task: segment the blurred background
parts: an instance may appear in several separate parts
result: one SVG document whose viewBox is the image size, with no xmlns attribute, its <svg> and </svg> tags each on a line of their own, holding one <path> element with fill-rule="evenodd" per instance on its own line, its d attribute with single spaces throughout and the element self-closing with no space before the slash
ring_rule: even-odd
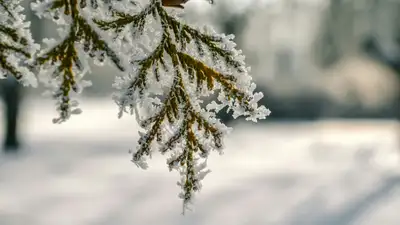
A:
<svg viewBox="0 0 400 225">
<path fill-rule="evenodd" d="M 0 224 L 57 225 L 162 224 L 298 225 L 329 225 L 372 224 L 399 225 L 400 219 L 397 210 L 400 206 L 400 127 L 398 123 L 400 114 L 400 1 L 394 0 L 215 0 L 215 5 L 209 5 L 203 0 L 192 0 L 186 4 L 184 17 L 191 22 L 213 25 L 219 32 L 235 34 L 238 47 L 243 50 L 258 88 L 265 96 L 262 103 L 273 112 L 267 119 L 256 124 L 239 119 L 234 121 L 229 114 L 221 113 L 220 118 L 235 129 L 226 141 L 225 155 L 211 155 L 208 165 L 214 171 L 206 177 L 194 207 L 196 211 L 181 217 L 181 202 L 178 198 L 177 174 L 168 172 L 164 157 L 155 154 L 147 171 L 141 171 L 130 162 L 129 149 L 135 148 L 138 128 L 132 115 L 117 119 L 117 107 L 111 100 L 113 80 L 118 71 L 110 67 L 93 67 L 87 78 L 93 82 L 93 87 L 87 88 L 81 98 L 82 114 L 61 125 L 53 125 L 51 119 L 57 115 L 52 100 L 40 96 L 44 89 L 16 88 L 12 80 L 2 80 L 1 93 L 5 101 L 1 109 L 5 151 L 0 154 Z M 55 37 L 55 26 L 50 22 L 41 21 L 28 11 L 34 38 Z"/>
</svg>

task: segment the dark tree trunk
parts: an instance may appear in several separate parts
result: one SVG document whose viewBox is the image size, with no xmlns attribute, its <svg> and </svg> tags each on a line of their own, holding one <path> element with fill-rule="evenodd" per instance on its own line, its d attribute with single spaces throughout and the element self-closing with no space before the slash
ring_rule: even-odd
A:
<svg viewBox="0 0 400 225">
<path fill-rule="evenodd" d="M 4 151 L 13 151 L 17 150 L 19 146 L 18 129 L 18 119 L 20 102 L 21 94 L 21 87 L 14 78 L 10 77 L 2 81 L 2 85 L 1 83 L 2 89 L 3 98 L 5 105 L 5 109 L 4 118 L 5 122 L 4 131 L 5 131 L 4 136 Z"/>
<path fill-rule="evenodd" d="M 398 74 L 399 76 L 398 83 L 397 98 L 396 98 L 394 103 L 395 115 L 397 121 L 398 133 L 397 132 L 398 140 L 398 148 L 400 151 L 400 74 Z"/>
</svg>

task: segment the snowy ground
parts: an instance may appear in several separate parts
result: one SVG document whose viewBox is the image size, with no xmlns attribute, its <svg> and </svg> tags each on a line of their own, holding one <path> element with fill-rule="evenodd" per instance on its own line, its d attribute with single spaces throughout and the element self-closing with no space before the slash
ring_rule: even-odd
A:
<svg viewBox="0 0 400 225">
<path fill-rule="evenodd" d="M 83 106 L 84 114 L 71 119 L 67 124 L 54 125 L 50 122 L 54 114 L 48 102 L 31 101 L 30 105 L 24 108 L 24 118 L 25 147 L 22 154 L 12 156 L 0 154 L 0 225 L 7 225 L 145 225 L 246 225 L 344 225 L 351 224 L 374 225 L 400 225 L 400 172 L 395 136 L 395 123 L 374 121 L 348 122 L 339 121 L 307 124 L 264 124 L 255 126 L 239 124 L 226 143 L 225 156 L 213 155 L 208 166 L 214 171 L 205 178 L 203 190 L 197 198 L 194 212 L 190 212 L 185 216 L 181 215 L 181 203 L 177 196 L 179 189 L 175 184 L 178 179 L 177 174 L 168 172 L 164 159 L 160 157 L 153 158 L 147 171 L 140 170 L 131 163 L 128 149 L 133 147 L 136 141 L 137 127 L 132 117 L 116 119 L 116 108 L 111 101 L 86 101 Z"/>
</svg>

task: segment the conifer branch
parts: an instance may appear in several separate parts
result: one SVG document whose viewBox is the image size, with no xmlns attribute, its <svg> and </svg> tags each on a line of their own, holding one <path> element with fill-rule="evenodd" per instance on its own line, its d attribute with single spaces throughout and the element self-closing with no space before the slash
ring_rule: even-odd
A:
<svg viewBox="0 0 400 225">
<path fill-rule="evenodd" d="M 0 0 L 0 5 L 2 8 L 8 15 L 9 16 L 13 19 L 15 19 L 15 17 L 13 15 L 12 10 L 11 10 L 9 5 L 7 4 L 6 4 L 5 0 Z"/>
<path fill-rule="evenodd" d="M 60 123 L 66 121 L 72 114 L 81 112 L 77 109 L 72 109 L 73 106 L 70 101 L 70 94 L 71 90 L 77 93 L 81 90 L 77 83 L 75 71 L 82 72 L 83 69 L 76 45 L 79 44 L 83 44 L 83 50 L 92 58 L 97 57 L 100 62 L 104 62 L 106 55 L 120 71 L 125 71 L 125 69 L 117 55 L 91 26 L 82 15 L 78 7 L 78 0 L 55 0 L 48 6 L 50 11 L 64 8 L 63 13 L 68 16 L 70 16 L 71 22 L 68 35 L 64 40 L 37 58 L 36 65 L 43 66 L 47 63 L 51 63 L 51 65 L 58 64 L 52 79 L 60 79 L 59 90 L 54 93 L 53 97 L 58 100 L 58 110 L 60 114 L 59 118 L 52 120 L 56 123 Z M 85 0 L 81 0 L 79 6 L 79 7 L 84 8 L 87 4 Z M 91 1 L 91 6 L 95 8 L 98 6 L 97 1 Z"/>
<path fill-rule="evenodd" d="M 16 78 L 16 80 L 20 81 L 23 77 L 23 76 L 22 72 L 18 70 L 16 66 L 12 65 L 8 60 L 8 54 L 11 52 L 18 53 L 26 57 L 27 58 L 31 58 L 30 54 L 20 47 L 16 47 L 5 43 L 0 43 L 0 64 L 1 68 L 5 70 Z"/>
<path fill-rule="evenodd" d="M 4 78 L 11 74 L 17 81 L 21 82 L 25 85 L 32 84 L 30 85 L 37 86 L 33 75 L 27 68 L 27 61 L 32 58 L 32 47 L 29 42 L 27 37 L 20 31 L 26 27 L 20 26 L 24 24 L 18 16 L 21 10 L 19 6 L 19 1 L 8 1 L 0 0 L 0 16 L 4 16 L 0 23 L 0 74 L 1 78 Z M 14 26 L 19 23 L 19 26 Z"/>
<path fill-rule="evenodd" d="M 113 19 L 109 21 L 106 21 L 98 19 L 93 19 L 94 23 L 96 23 L 100 29 L 104 30 L 106 31 L 111 30 L 117 33 L 121 32 L 124 27 L 130 24 L 132 25 L 139 34 L 142 34 L 145 24 L 145 20 L 147 15 L 152 14 L 155 16 L 155 4 L 149 4 L 148 6 L 144 8 L 141 12 L 136 15 L 133 15 L 119 11 L 115 10 L 111 10 Z"/>
<path fill-rule="evenodd" d="M 117 11 L 113 12 L 112 20 L 94 20 L 100 29 L 112 31 L 117 35 L 128 26 L 134 27 L 134 34 L 142 34 L 148 17 L 152 17 L 160 22 L 162 29 L 161 39 L 153 51 L 144 58 L 136 61 L 137 71 L 122 96 L 117 102 L 123 112 L 125 107 L 129 107 L 132 112 L 137 105 L 134 95 L 142 99 L 151 92 L 148 83 L 152 78 L 148 76 L 153 72 L 155 76 L 155 82 L 161 83 L 167 74 L 160 74 L 158 67 L 162 66 L 167 71 L 166 59 L 170 59 L 173 77 L 173 82 L 162 103 L 154 105 L 153 115 L 143 121 L 139 121 L 141 125 L 147 132 L 142 134 L 139 140 L 139 144 L 132 160 L 137 166 L 147 168 L 144 158 L 150 156 L 154 145 L 158 143 L 160 153 L 172 152 L 172 158 L 167 161 L 170 170 L 175 169 L 180 171 L 182 180 L 178 183 L 183 191 L 181 195 L 185 208 L 191 201 L 195 192 L 200 190 L 200 181 L 208 172 L 203 164 L 197 165 L 200 158 L 206 159 L 211 150 L 217 150 L 221 152 L 223 145 L 222 140 L 226 129 L 212 113 L 202 110 L 199 104 L 200 97 L 204 95 L 204 89 L 211 92 L 220 89 L 231 106 L 238 105 L 247 115 L 262 119 L 268 114 L 268 110 L 263 107 L 257 107 L 256 100 L 249 90 L 241 90 L 237 84 L 237 79 L 232 72 L 220 72 L 186 52 L 188 45 L 194 43 L 201 58 L 206 56 L 206 50 L 210 53 L 214 63 L 218 63 L 222 60 L 227 67 L 231 67 L 238 73 L 246 73 L 246 68 L 243 62 L 236 59 L 239 53 L 231 50 L 225 45 L 227 40 L 222 37 L 201 32 L 179 21 L 174 17 L 169 15 L 158 0 L 151 0 L 150 4 L 137 14 L 133 15 Z M 164 126 L 177 127 L 174 135 L 169 135 L 162 130 Z M 196 86 L 196 96 L 191 95 L 186 81 Z"/>
</svg>

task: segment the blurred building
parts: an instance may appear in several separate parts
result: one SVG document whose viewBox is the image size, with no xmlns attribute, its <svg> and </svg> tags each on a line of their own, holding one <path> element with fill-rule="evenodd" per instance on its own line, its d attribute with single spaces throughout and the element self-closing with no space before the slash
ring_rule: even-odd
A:
<svg viewBox="0 0 400 225">
<path fill-rule="evenodd" d="M 362 111 L 368 112 L 372 115 L 380 117 L 395 117 L 399 110 L 394 106 L 398 103 L 400 63 L 399 28 L 397 21 L 399 17 L 400 2 L 391 0 L 371 0 L 339 1 L 331 0 L 322 17 L 322 22 L 316 36 L 313 49 L 316 66 L 322 70 L 323 80 L 329 92 L 340 105 L 349 110 L 352 114 L 362 116 Z"/>
<path fill-rule="evenodd" d="M 271 118 L 296 118 L 300 119 L 326 117 L 376 117 L 383 118 L 394 117 L 396 113 L 393 106 L 396 101 L 398 86 L 396 69 L 393 67 L 400 53 L 397 41 L 399 29 L 396 22 L 399 15 L 399 1 L 383 0 L 376 1 L 370 0 L 356 0 L 352 1 L 336 0 L 284 0 L 267 2 L 255 1 L 253 6 L 248 6 L 245 11 L 239 13 L 245 18 L 246 24 L 241 30 L 237 31 L 243 37 L 239 40 L 242 47 L 252 68 L 252 73 L 261 89 L 266 93 L 265 103 L 272 111 Z M 366 41 L 371 38 L 377 41 L 380 55 L 373 54 L 366 48 Z"/>
</svg>

